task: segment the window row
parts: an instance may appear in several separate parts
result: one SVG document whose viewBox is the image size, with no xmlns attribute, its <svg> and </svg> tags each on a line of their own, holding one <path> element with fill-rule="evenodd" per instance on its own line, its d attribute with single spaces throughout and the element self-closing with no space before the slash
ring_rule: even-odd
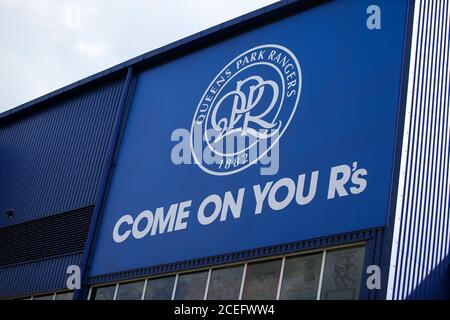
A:
<svg viewBox="0 0 450 320">
<path fill-rule="evenodd" d="M 57 292 L 44 294 L 19 298 L 18 300 L 72 300 L 73 296 L 73 291 L 67 291 L 63 292 Z"/>
<path fill-rule="evenodd" d="M 358 299 L 364 259 L 364 246 L 328 250 L 307 254 L 283 257 L 209 269 L 129 282 L 119 283 L 91 288 L 90 300 L 201 300 L 205 299 L 218 300 L 270 300 L 274 299 L 293 300 L 338 299 Z"/>
</svg>

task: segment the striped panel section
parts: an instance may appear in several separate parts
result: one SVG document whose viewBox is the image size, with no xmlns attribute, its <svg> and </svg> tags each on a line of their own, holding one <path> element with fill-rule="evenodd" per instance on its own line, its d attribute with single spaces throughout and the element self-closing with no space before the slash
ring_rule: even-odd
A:
<svg viewBox="0 0 450 320">
<path fill-rule="evenodd" d="M 117 110 L 124 79 L 116 76 L 72 91 L 44 102 L 40 105 L 28 110 L 0 119 L 0 227 L 7 226 L 94 204 L 98 190 L 102 170 L 105 164 L 108 146 Z M 14 215 L 9 219 L 6 213 L 8 209 L 14 209 Z"/>
<path fill-rule="evenodd" d="M 449 278 L 450 226 L 449 215 L 449 177 L 450 173 L 449 158 L 450 133 L 449 128 L 450 117 L 449 88 L 450 84 L 449 71 L 450 0 L 416 0 L 411 53 L 410 70 L 404 128 L 397 201 L 394 226 L 387 295 L 387 299 L 442 299 L 448 294 Z"/>
<path fill-rule="evenodd" d="M 91 206 L 76 210 L 15 225 L 8 227 L 0 228 L 0 267 L 15 264 L 77 252 L 84 250 L 92 214 L 95 207 Z"/>
<path fill-rule="evenodd" d="M 62 290 L 66 289 L 66 282 L 69 275 L 66 272 L 68 266 L 73 265 L 79 265 L 81 258 L 81 253 L 74 254 L 57 257 L 9 267 L 4 267 L 0 268 L 0 298 L 16 297 Z"/>
</svg>

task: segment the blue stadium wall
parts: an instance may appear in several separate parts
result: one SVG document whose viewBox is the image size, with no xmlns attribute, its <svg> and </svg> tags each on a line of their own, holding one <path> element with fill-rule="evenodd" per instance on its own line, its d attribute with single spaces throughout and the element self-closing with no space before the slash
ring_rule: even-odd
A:
<svg viewBox="0 0 450 320">
<path fill-rule="evenodd" d="M 66 270 L 69 265 L 79 265 L 85 245 L 100 183 L 106 160 L 111 137 L 125 78 L 125 73 L 121 71 L 97 81 L 78 83 L 76 87 L 69 87 L 2 114 L 0 118 L 0 293 L 1 298 L 22 296 L 65 289 L 67 276 Z M 13 215 L 9 218 L 5 212 L 13 209 Z"/>
<path fill-rule="evenodd" d="M 90 241 L 82 265 L 85 272 L 83 293 L 79 296 L 86 298 L 89 287 L 124 281 L 129 281 L 146 277 L 155 276 L 204 268 L 215 266 L 313 250 L 362 242 L 366 243 L 366 254 L 364 264 L 364 270 L 371 265 L 381 265 L 383 270 L 388 270 L 388 261 L 383 260 L 386 253 L 390 251 L 391 243 L 388 237 L 390 228 L 385 226 L 315 238 L 289 243 L 238 251 L 229 250 L 226 254 L 214 255 L 205 254 L 206 257 L 184 260 L 163 264 L 131 264 L 139 254 L 137 252 L 150 252 L 150 247 L 137 249 L 131 245 L 126 251 L 130 255 L 126 258 L 120 257 L 108 248 L 108 244 L 104 245 L 102 254 L 96 249 Z M 145 74 L 152 74 L 152 70 L 169 64 L 174 60 L 182 61 L 183 57 L 195 54 L 202 49 L 221 43 L 245 33 L 293 15 L 309 8 L 301 5 L 307 3 L 322 4 L 327 1 L 284 1 L 266 9 L 250 14 L 175 43 L 152 52 L 143 57 L 144 64 L 137 63 L 134 71 L 136 79 L 145 79 Z M 97 225 L 92 225 L 93 241 L 99 238 L 99 232 L 110 227 L 105 228 L 105 224 L 111 224 L 114 220 L 109 216 L 105 216 L 104 208 L 107 197 L 105 196 L 95 215 L 98 219 Z M 384 290 L 368 290 L 366 284 L 367 274 L 362 275 L 360 299 L 386 299 L 386 291 L 387 275 L 385 271 L 383 282 Z M 91 262 L 93 258 L 112 268 L 118 261 L 127 262 L 129 266 L 107 272 L 92 272 Z M 403 78 L 407 80 L 411 24 L 412 16 L 408 18 L 407 39 L 404 45 L 404 63 Z M 138 92 L 147 92 L 151 85 L 143 86 L 137 83 L 130 109 L 130 113 L 136 112 L 134 108 L 138 108 L 134 104 L 139 103 Z M 119 170 L 123 170 L 123 163 L 115 161 L 111 179 L 114 180 Z M 123 140 L 123 136 L 117 148 L 122 144 L 128 147 L 136 142 L 132 139 Z M 125 133 L 129 129 L 133 116 L 129 116 L 124 126 Z M 140 114 L 134 118 L 143 119 L 159 119 L 157 114 L 154 118 Z M 160 101 L 158 107 L 168 110 L 172 109 Z M 400 100 L 400 110 L 404 108 L 405 100 L 403 95 Z M 109 242 L 110 236 L 106 235 L 103 240 Z M 151 100 L 146 100 L 144 105 L 151 105 Z M 395 203 L 395 193 L 389 200 Z M 410 10 L 414 8 L 413 2 L 409 2 Z M 392 176 L 392 184 L 396 183 L 396 177 Z M 168 121 L 164 119 L 159 122 L 165 125 Z M 162 89 L 156 91 L 158 95 L 162 95 Z M 110 184 L 104 189 L 107 195 Z M 169 177 L 164 182 L 170 186 Z M 175 74 L 166 71 L 165 76 Z M 401 130 L 401 120 L 397 130 Z M 120 187 L 128 183 L 118 183 Z M 122 210 L 112 210 L 117 214 Z M 112 255 L 118 260 L 113 261 Z M 160 257 L 162 252 L 155 255 Z M 129 190 L 122 190 L 125 194 Z M 161 181 L 158 177 L 155 181 Z M 320 5 L 317 10 L 321 10 Z M 143 128 L 142 124 L 138 127 Z"/>
<path fill-rule="evenodd" d="M 392 211 L 388 237 L 392 250 L 387 250 L 389 262 L 389 272 L 387 292 L 387 299 L 449 299 L 450 283 L 450 211 L 449 207 L 450 195 L 450 168 L 449 161 L 450 151 L 449 147 L 450 139 L 450 72 L 449 68 L 450 10 L 450 1 L 416 0 L 415 7 L 406 107 L 404 117 L 404 129 L 399 135 L 401 149 L 398 174 L 397 200 Z"/>
<path fill-rule="evenodd" d="M 93 253 L 93 243 L 100 227 L 105 191 L 111 181 L 113 158 L 117 149 L 117 136 L 125 122 L 126 111 L 135 80 L 141 72 L 287 16 L 293 12 L 328 1 L 283 1 L 148 53 L 0 115 L 0 299 L 32 295 L 66 289 L 66 268 L 70 265 L 87 266 Z M 250 259 L 363 241 L 368 242 L 364 265 L 380 264 L 383 272 L 382 290 L 368 290 L 362 284 L 361 299 L 442 299 L 448 297 L 450 285 L 449 272 L 449 166 L 448 162 L 450 133 L 448 129 L 449 117 L 449 1 L 417 0 L 410 2 L 414 12 L 414 23 L 410 26 L 406 48 L 412 47 L 410 63 L 404 66 L 404 96 L 399 112 L 398 134 L 388 224 L 384 227 L 234 253 L 171 264 L 161 267 L 155 266 L 123 272 L 83 278 L 83 284 L 86 289 L 91 285 Z M 8 209 L 15 210 L 11 218 L 6 215 Z"/>
</svg>

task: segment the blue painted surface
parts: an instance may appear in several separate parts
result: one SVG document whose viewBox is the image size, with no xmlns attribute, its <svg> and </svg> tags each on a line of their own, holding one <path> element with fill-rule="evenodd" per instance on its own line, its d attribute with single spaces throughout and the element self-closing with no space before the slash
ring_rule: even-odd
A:
<svg viewBox="0 0 450 320">
<path fill-rule="evenodd" d="M 449 41 L 450 27 L 450 1 L 416 0 L 416 31 L 412 48 L 409 98 L 406 111 L 402 158 L 400 173 L 396 214 L 390 227 L 394 227 L 387 298 L 396 300 L 411 299 L 443 299 L 448 297 L 449 284 L 450 238 L 449 179 L 450 175 L 449 156 L 450 134 L 449 127 L 450 105 Z"/>
<path fill-rule="evenodd" d="M 40 108 L 22 115 L 9 121 L 1 121 L 0 129 L 0 227 L 11 225 L 75 209 L 94 204 L 98 190 L 101 171 L 105 163 L 107 149 L 123 83 L 123 79 L 104 81 L 104 83 L 45 104 Z M 14 216 L 9 219 L 5 213 L 9 208 L 14 209 Z"/>
<path fill-rule="evenodd" d="M 277 244 L 386 225 L 390 181 L 396 129 L 407 5 L 407 1 L 379 1 L 384 10 L 382 31 L 367 31 L 365 11 L 370 1 L 336 1 L 250 32 L 212 47 L 157 67 L 139 75 L 118 156 L 95 247 L 90 276 Z M 280 170 L 276 176 L 260 176 L 258 167 L 254 166 L 234 175 L 219 177 L 207 174 L 194 165 L 173 165 L 170 156 L 175 143 L 170 141 L 172 131 L 178 128 L 189 129 L 198 103 L 210 82 L 229 61 L 251 48 L 269 43 L 282 45 L 292 51 L 300 62 L 303 78 L 302 92 L 298 109 L 289 127 L 280 141 Z M 113 242 L 112 233 L 116 221 L 126 213 L 135 217 L 143 210 L 150 210 L 188 200 L 193 200 L 187 229 L 140 239 L 130 238 L 119 244 Z M 319 183 L 315 199 L 307 205 L 300 207 L 293 203 L 282 211 L 276 212 L 265 206 L 262 215 L 254 216 L 253 185 L 288 177 L 295 180 L 299 174 L 312 172 L 319 169 Z M 201 201 L 210 194 L 231 191 L 235 193 L 244 186 L 246 190 L 241 217 L 204 226 L 197 222 L 196 212 Z M 330 168 L 339 165 L 351 165 L 355 161 L 368 171 L 368 185 L 364 193 L 326 201 Z"/>
<path fill-rule="evenodd" d="M 103 169 L 96 201 L 97 204 L 102 204 L 104 199 L 110 178 L 111 167 L 112 167 L 117 150 L 120 133 L 123 128 L 124 120 L 126 116 L 127 104 L 130 95 L 133 79 L 133 68 L 129 66 L 121 93 L 116 116 L 114 122 L 108 147 L 106 163 Z M 87 275 L 86 268 L 92 252 L 92 248 L 96 233 L 99 227 L 98 222 L 100 219 L 102 209 L 102 205 L 97 205 L 95 208 L 88 233 L 84 252 L 81 260 L 80 269 L 82 277 L 82 282 Z M 82 287 L 74 291 L 74 300 L 78 300 L 82 293 Z"/>
<path fill-rule="evenodd" d="M 74 254 L 50 258 L 28 263 L 0 268 L 0 297 L 4 298 L 24 296 L 43 293 L 53 292 L 59 290 L 66 290 L 67 286 L 66 283 L 68 275 L 66 272 L 69 265 L 79 265 L 81 258 L 81 253 L 74 253 Z"/>
</svg>

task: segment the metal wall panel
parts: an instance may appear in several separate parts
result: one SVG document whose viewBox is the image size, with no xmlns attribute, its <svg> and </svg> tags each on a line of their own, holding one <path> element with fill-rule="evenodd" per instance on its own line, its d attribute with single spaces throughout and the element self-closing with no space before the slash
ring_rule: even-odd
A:
<svg viewBox="0 0 450 320">
<path fill-rule="evenodd" d="M 0 124 L 0 227 L 11 225 L 38 218 L 87 206 L 94 204 L 102 169 L 105 163 L 107 150 L 124 79 L 115 77 L 114 79 L 105 80 L 100 84 L 94 84 L 44 102 L 39 107 L 10 117 L 2 118 Z M 5 212 L 9 208 L 14 209 L 14 217 L 8 218 Z"/>
<path fill-rule="evenodd" d="M 82 251 L 85 245 L 92 214 L 94 207 L 90 206 L 64 213 L 30 221 L 12 226 L 0 228 L 0 267 L 42 259 Z"/>
<path fill-rule="evenodd" d="M 66 289 L 66 282 L 69 275 L 66 272 L 68 266 L 73 265 L 79 265 L 81 257 L 81 252 L 76 254 L 68 255 L 9 267 L 0 268 L 0 298 L 16 297 L 60 290 Z"/>
<path fill-rule="evenodd" d="M 406 108 L 397 202 L 396 208 L 387 295 L 387 299 L 442 299 L 447 294 L 449 279 L 450 227 L 449 214 L 449 146 L 450 140 L 449 123 L 450 117 L 449 89 L 450 81 L 449 76 L 450 0 L 416 0 L 407 102 Z"/>
</svg>

